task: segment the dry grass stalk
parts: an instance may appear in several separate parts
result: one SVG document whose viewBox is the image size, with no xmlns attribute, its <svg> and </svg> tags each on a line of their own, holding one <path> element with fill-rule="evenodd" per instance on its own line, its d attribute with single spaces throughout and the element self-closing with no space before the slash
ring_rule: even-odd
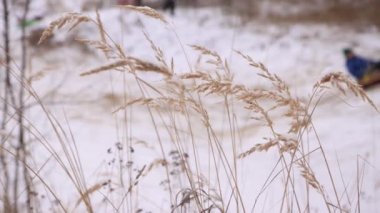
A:
<svg viewBox="0 0 380 213">
<path fill-rule="evenodd" d="M 298 148 L 299 142 L 298 140 L 294 139 L 294 137 L 285 137 L 281 135 L 277 136 L 279 140 L 283 142 L 280 147 L 280 153 L 291 153 Z"/>
<path fill-rule="evenodd" d="M 118 61 L 111 63 L 107 65 L 101 66 L 97 68 L 81 73 L 80 76 L 85 76 L 95 74 L 102 72 L 111 70 L 123 67 L 130 65 L 129 64 L 127 60 L 118 60 Z"/>
<path fill-rule="evenodd" d="M 308 114 L 306 106 L 303 102 L 293 96 L 290 92 L 289 88 L 285 82 L 278 76 L 269 72 L 269 71 L 262 63 L 258 63 L 254 61 L 251 57 L 240 52 L 236 50 L 236 53 L 243 57 L 244 59 L 248 61 L 249 65 L 253 67 L 258 68 L 260 72 L 258 75 L 264 78 L 269 80 L 272 84 L 275 89 L 271 90 L 247 91 L 244 87 L 240 87 L 241 98 L 247 102 L 247 99 L 251 98 L 267 98 L 271 99 L 275 102 L 275 106 L 271 110 L 281 107 L 288 107 L 288 109 L 284 116 L 291 118 L 292 122 L 288 132 L 294 133 L 298 132 L 309 125 L 308 118 Z M 252 102 L 253 100 L 248 101 Z"/>
<path fill-rule="evenodd" d="M 261 116 L 261 117 L 256 120 L 261 120 L 265 122 L 265 123 L 269 128 L 273 129 L 273 121 L 270 116 L 268 111 L 263 108 L 258 102 L 254 101 L 253 102 L 249 102 L 246 104 L 248 104 L 245 108 Z"/>
<path fill-rule="evenodd" d="M 118 112 L 132 105 L 148 105 L 153 108 L 159 109 L 163 109 L 184 113 L 185 101 L 186 100 L 168 97 L 159 97 L 157 98 L 140 98 L 129 101 L 124 105 L 120 107 L 114 111 L 112 112 L 114 113 Z"/>
<path fill-rule="evenodd" d="M 215 59 L 214 60 L 210 60 L 207 62 L 214 65 L 219 69 L 223 69 L 225 68 L 223 64 L 223 62 L 220 56 L 217 52 L 213 51 L 210 50 L 202 46 L 196 45 L 190 45 L 190 47 L 196 51 L 200 52 L 202 55 L 209 56 L 210 56 Z"/>
<path fill-rule="evenodd" d="M 107 59 L 117 58 L 117 57 L 121 58 L 125 58 L 125 56 L 123 48 L 118 44 L 113 41 L 106 32 L 102 21 L 100 17 L 100 15 L 98 11 L 96 11 L 96 24 L 98 28 L 99 34 L 100 32 L 100 42 L 98 42 L 98 49 L 102 50 L 102 51 L 105 55 Z M 115 47 L 117 51 L 113 51 L 113 50 L 110 43 L 108 41 L 109 38 L 112 42 L 111 42 Z M 111 51 L 115 54 L 114 55 L 110 55 Z"/>
<path fill-rule="evenodd" d="M 38 44 L 40 44 L 45 40 L 52 35 L 53 35 L 55 29 L 60 29 L 64 26 L 69 23 L 73 23 L 70 29 L 70 30 L 74 28 L 78 25 L 83 22 L 88 22 L 92 20 L 92 19 L 87 16 L 83 15 L 79 13 L 69 13 L 65 15 L 54 21 L 49 24 L 48 28 L 46 28 L 43 32 Z"/>
<path fill-rule="evenodd" d="M 198 71 L 195 72 L 182 74 L 179 77 L 179 78 L 184 79 L 199 79 L 206 80 L 211 78 L 209 74 L 207 73 L 202 72 Z"/>
<path fill-rule="evenodd" d="M 120 7 L 132 10 L 143 14 L 154 19 L 159 20 L 164 23 L 167 24 L 168 24 L 168 22 L 164 17 L 164 16 L 155 10 L 149 7 L 145 6 L 141 6 L 123 5 L 125 6 L 120 6 Z"/>
<path fill-rule="evenodd" d="M 84 72 L 79 75 L 84 76 L 95 74 L 106 71 L 123 68 L 124 67 L 125 68 L 120 70 L 128 70 L 132 72 L 138 71 L 149 72 L 153 72 L 161 74 L 167 77 L 173 76 L 172 75 L 172 74 L 169 70 L 164 67 L 156 65 L 152 63 L 133 57 L 129 56 L 124 59 L 121 59 L 117 61 L 107 65 L 103 66 Z"/>
<path fill-rule="evenodd" d="M 160 66 L 134 57 L 133 57 L 130 56 L 123 60 L 129 63 L 128 64 L 131 68 L 132 72 L 133 71 L 154 72 L 160 74 L 164 75 L 166 77 L 171 77 L 172 75 L 172 73 L 165 67 Z"/>
<path fill-rule="evenodd" d="M 192 109 L 200 115 L 201 115 L 201 119 L 203 124 L 205 127 L 209 127 L 211 126 L 210 122 L 210 118 L 209 117 L 208 112 L 201 104 L 197 102 L 193 99 L 188 99 L 187 98 L 186 103 L 190 104 L 190 108 Z"/>
<path fill-rule="evenodd" d="M 363 89 L 358 83 L 351 79 L 347 76 L 340 72 L 336 72 L 334 73 L 330 73 L 322 77 L 322 79 L 314 85 L 314 89 L 320 88 L 324 89 L 326 84 L 330 84 L 338 89 L 342 94 L 346 95 L 346 89 L 347 89 L 353 93 L 356 97 L 360 97 L 364 101 L 368 102 L 372 107 L 378 111 L 379 111 L 376 106 Z"/>
<path fill-rule="evenodd" d="M 272 74 L 261 64 L 257 62 L 257 66 L 262 70 L 261 76 L 271 81 L 275 87 L 273 90 L 257 89 L 248 89 L 245 85 L 233 84 L 233 80 L 228 73 L 222 76 L 215 72 L 216 78 L 207 73 L 202 72 L 188 73 L 180 75 L 180 79 L 198 79 L 203 81 L 203 82 L 195 86 L 193 90 L 201 93 L 223 95 L 232 95 L 246 104 L 245 108 L 261 115 L 266 121 L 268 126 L 272 126 L 273 122 L 268 113 L 269 112 L 281 107 L 286 107 L 288 108 L 284 116 L 288 117 L 292 119 L 291 125 L 288 132 L 296 133 L 301 129 L 308 125 L 307 118 L 307 110 L 304 103 L 303 103 L 298 99 L 293 97 L 285 83 L 277 76 Z M 274 107 L 266 110 L 257 102 L 261 99 L 269 100 L 274 103 Z M 207 50 L 202 49 L 202 51 L 206 51 L 208 54 Z M 247 56 L 248 60 L 252 60 Z M 250 64 L 254 64 L 254 62 L 250 62 Z"/>
<path fill-rule="evenodd" d="M 232 90 L 232 86 L 233 86 L 231 82 L 225 81 L 223 81 L 225 82 L 212 80 L 205 83 L 199 85 L 194 89 L 197 91 L 201 93 L 211 94 L 216 93 L 214 94 L 219 94 L 223 95 L 227 94 L 231 94 Z"/>
<path fill-rule="evenodd" d="M 149 165 L 142 175 L 142 177 L 144 177 L 148 175 L 154 168 L 161 166 L 165 166 L 169 163 L 164 159 L 157 159 L 155 160 L 150 164 Z"/>
<path fill-rule="evenodd" d="M 322 188 L 319 182 L 316 178 L 314 172 L 303 163 L 302 162 L 298 164 L 301 168 L 301 176 L 305 178 L 305 179 L 308 184 L 319 192 L 322 193 Z"/>
<path fill-rule="evenodd" d="M 224 212 L 224 210 L 219 203 L 221 203 L 221 198 L 217 195 L 211 194 L 214 190 L 210 189 L 212 190 L 207 191 L 202 188 L 196 188 L 192 189 L 188 188 L 185 188 L 178 192 L 176 196 L 177 204 L 173 208 L 171 212 L 178 212 L 177 208 L 185 208 L 186 205 L 190 205 L 193 200 L 200 199 L 204 200 L 204 202 L 210 201 L 210 202 L 209 206 L 204 207 L 200 209 L 199 208 L 199 212 L 213 212 L 213 209 L 215 209 L 219 212 Z"/>
<path fill-rule="evenodd" d="M 165 97 L 156 99 L 158 101 L 157 104 L 160 108 L 165 109 L 171 111 L 183 113 L 185 112 L 185 104 L 186 100 L 179 98 L 180 99 L 169 97 Z"/>
<path fill-rule="evenodd" d="M 164 54 L 162 50 L 154 44 L 154 43 L 149 37 L 145 31 L 143 32 L 145 37 L 148 41 L 150 43 L 151 47 L 155 54 L 155 56 L 157 60 L 158 61 L 165 67 L 169 70 L 169 68 L 165 60 Z M 173 70 L 172 71 L 173 73 Z"/>
<path fill-rule="evenodd" d="M 81 195 L 81 197 L 76 203 L 75 207 L 78 207 L 82 201 L 85 201 L 83 200 L 88 199 L 89 195 L 90 195 L 95 192 L 102 188 L 103 186 L 107 185 L 107 182 L 102 182 L 104 183 L 100 183 L 96 184 L 88 189 L 84 192 L 83 191 L 83 195 Z"/>
<path fill-rule="evenodd" d="M 150 98 L 139 98 L 131 100 L 124 104 L 125 105 L 120 107 L 114 111 L 112 112 L 115 113 L 128 107 L 128 106 L 140 104 L 141 105 L 145 105 L 149 104 L 154 100 Z"/>
<path fill-rule="evenodd" d="M 166 83 L 165 81 L 167 88 L 166 86 L 168 93 L 169 93 L 178 99 L 183 100 L 185 99 L 185 93 L 188 89 L 184 84 L 183 82 L 178 79 L 174 78 L 172 78 L 167 80 L 166 79 Z"/>
<path fill-rule="evenodd" d="M 257 144 L 253 147 L 249 149 L 249 150 L 238 155 L 238 158 L 244 158 L 250 155 L 255 152 L 258 152 L 267 151 L 272 147 L 276 146 L 279 142 L 276 138 L 275 140 L 270 140 L 269 142 L 262 144 Z"/>
<path fill-rule="evenodd" d="M 277 75 L 270 73 L 266 66 L 264 64 L 257 62 L 256 62 L 249 56 L 244 54 L 239 51 L 235 51 L 235 52 L 246 60 L 249 64 L 251 66 L 259 69 L 260 73 L 258 73 L 258 75 L 269 80 L 274 85 L 275 89 L 282 93 L 284 92 L 288 94 L 290 94 L 289 91 L 289 89 L 286 83 L 280 78 Z"/>
<path fill-rule="evenodd" d="M 269 142 L 262 144 L 257 144 L 253 147 L 246 151 L 238 155 L 238 158 L 244 158 L 250 155 L 255 152 L 258 152 L 267 151 L 271 148 L 275 146 L 279 145 L 280 149 L 279 150 L 281 154 L 285 152 L 290 152 L 298 148 L 298 141 L 291 136 L 287 136 L 278 134 L 275 138 L 269 139 L 265 138 L 263 139 L 268 141 Z"/>
<path fill-rule="evenodd" d="M 101 21 L 100 15 L 98 10 L 96 10 L 96 20 L 98 28 L 98 32 L 99 31 L 102 43 L 103 43 L 107 44 L 106 35 L 105 36 L 105 31 L 102 20 Z"/>
<path fill-rule="evenodd" d="M 141 169 L 137 170 L 137 173 L 133 181 L 128 188 L 127 194 L 133 191 L 131 190 L 136 186 L 137 186 L 139 182 L 141 177 L 143 177 L 144 172 L 146 168 L 146 165 L 144 165 Z M 126 196 L 122 198 L 124 199 L 123 200 L 127 197 Z"/>
<path fill-rule="evenodd" d="M 103 41 L 92 40 L 84 39 L 75 39 L 78 41 L 82 43 L 87 45 L 92 46 L 97 49 L 101 51 L 107 56 L 113 51 L 113 48 L 107 43 Z"/>
<path fill-rule="evenodd" d="M 47 71 L 43 70 L 45 71 L 40 71 L 28 77 L 26 81 L 29 85 L 30 84 L 35 81 L 37 81 L 43 78 L 47 75 Z"/>
</svg>

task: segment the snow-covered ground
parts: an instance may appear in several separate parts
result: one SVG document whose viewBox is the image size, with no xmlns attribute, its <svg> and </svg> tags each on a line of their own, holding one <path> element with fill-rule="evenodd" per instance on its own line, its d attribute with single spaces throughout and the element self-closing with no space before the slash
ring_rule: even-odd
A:
<svg viewBox="0 0 380 213">
<path fill-rule="evenodd" d="M 261 87 L 266 86 L 249 66 L 232 50 L 238 50 L 265 64 L 270 71 L 277 74 L 288 83 L 293 93 L 305 100 L 311 95 L 313 85 L 325 74 L 332 71 L 345 71 L 341 50 L 345 47 L 352 46 L 359 54 L 380 59 L 380 32 L 376 28 L 352 29 L 320 24 L 284 24 L 252 22 L 242 24 L 238 17 L 227 16 L 217 8 L 194 9 L 179 9 L 174 17 L 166 16 L 170 22 L 168 26 L 137 13 L 120 9 L 108 9 L 100 12 L 107 33 L 118 43 L 122 44 L 128 54 L 154 61 L 154 54 L 143 33 L 146 32 L 154 43 L 163 50 L 168 62 L 173 58 L 175 70 L 178 74 L 189 70 L 188 64 L 196 64 L 198 54 L 187 45 L 195 44 L 203 46 L 217 52 L 229 62 L 237 83 L 241 83 L 251 87 Z M 60 121 L 65 130 L 70 128 L 76 143 L 88 187 L 112 178 L 112 172 L 117 171 L 118 152 L 124 152 L 117 149 L 117 143 L 130 140 L 134 149 L 131 159 L 123 159 L 124 163 L 133 160 L 133 168 L 140 168 L 144 165 L 162 157 L 155 133 L 147 111 L 137 108 L 127 111 L 128 123 L 124 122 L 123 115 L 116 116 L 112 112 L 123 103 L 123 98 L 139 98 L 139 90 L 132 77 L 115 72 L 105 73 L 80 78 L 79 73 L 108 62 L 94 49 L 86 48 L 76 45 L 63 43 L 64 45 L 46 51 L 43 46 L 32 51 L 32 72 L 44 71 L 44 77 L 34 82 L 33 87 L 42 98 L 51 91 L 56 90 L 45 101 L 46 105 Z M 331 91 L 322 99 L 314 114 L 314 124 L 320 140 L 324 147 L 343 206 L 350 206 L 350 211 L 355 212 L 358 169 L 361 186 L 361 198 L 360 207 L 362 212 L 376 212 L 379 207 L 380 191 L 380 171 L 378 165 L 380 158 L 380 115 L 366 103 L 351 95 L 347 97 Z M 265 180 L 278 159 L 278 153 L 271 151 L 267 153 L 259 153 L 238 162 L 239 185 L 248 211 L 252 210 L 253 202 Z M 138 186 L 139 202 L 134 204 L 145 211 L 158 212 L 168 212 L 170 207 L 167 195 L 161 183 L 165 178 L 164 169 L 156 169 L 142 179 Z M 53 187 L 64 204 L 73 208 L 79 198 L 68 179 L 52 158 L 40 172 L 40 173 Z M 261 142 L 265 132 L 258 126 L 253 125 L 242 114 L 238 121 L 241 129 L 242 143 L 238 145 L 240 153 Z M 62 151 L 42 110 L 35 107 L 29 113 L 28 118 L 47 138 L 49 142 L 63 155 Z M 281 204 L 282 190 L 277 191 L 274 183 L 260 200 L 255 210 L 266 212 L 278 211 Z M 333 193 L 322 157 L 312 155 L 312 165 L 319 181 L 326 184 L 325 188 L 333 201 Z M 227 129 L 227 115 L 218 107 L 220 103 L 210 99 L 208 104 L 215 109 L 217 119 L 216 130 L 225 143 L 226 150 L 229 150 L 228 140 L 222 131 Z M 97 28 L 84 23 L 73 32 L 81 38 L 98 39 Z M 201 161 L 209 156 L 204 133 L 201 129 L 194 129 Z M 36 169 L 44 164 L 50 156 L 41 146 L 36 145 L 32 154 L 36 159 Z M 380 88 L 376 87 L 367 92 L 380 109 Z M 311 212 L 325 212 L 326 209 L 316 197 L 311 203 Z M 167 157 L 174 147 L 168 135 L 164 135 L 163 139 Z M 141 74 L 142 78 L 159 85 L 162 80 L 155 75 Z M 53 39 L 62 40 L 67 35 L 64 29 Z M 297 172 L 298 185 L 305 184 Z M 311 147 L 315 147 L 315 138 L 310 137 Z M 201 162 L 201 167 L 207 171 L 207 162 Z M 350 197 L 346 200 L 345 186 Z M 159 128 L 164 128 L 163 123 L 158 123 Z M 184 141 L 188 140 L 190 145 L 190 137 L 184 137 Z M 298 199 L 304 201 L 307 195 Z M 195 158 L 192 154 L 188 153 L 190 158 Z M 94 197 L 102 197 L 95 193 Z"/>
</svg>

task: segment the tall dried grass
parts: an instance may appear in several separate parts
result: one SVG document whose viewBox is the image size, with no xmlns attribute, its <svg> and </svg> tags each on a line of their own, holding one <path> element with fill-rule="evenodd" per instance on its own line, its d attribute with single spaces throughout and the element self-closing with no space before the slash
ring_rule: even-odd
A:
<svg viewBox="0 0 380 213">
<path fill-rule="evenodd" d="M 287 83 L 278 76 L 272 73 L 261 63 L 255 61 L 249 56 L 236 50 L 236 54 L 242 57 L 262 79 L 270 83 L 271 87 L 264 89 L 251 88 L 250 86 L 235 83 L 233 74 L 228 63 L 218 53 L 201 46 L 192 45 L 191 48 L 207 59 L 207 63 L 216 69 L 208 72 L 190 67 L 188 73 L 175 73 L 173 61 L 169 67 L 162 50 L 145 34 L 147 41 L 150 45 L 157 61 L 152 62 L 129 55 L 106 34 L 99 12 L 95 20 L 80 14 L 68 14 L 52 22 L 42 35 L 40 43 L 53 34 L 55 29 L 70 24 L 72 29 L 82 22 L 89 22 L 97 26 L 100 36 L 100 40 L 80 39 L 82 43 L 92 46 L 104 53 L 105 57 L 112 62 L 82 73 L 83 78 L 89 75 L 101 75 L 106 71 L 111 72 L 116 71 L 133 77 L 140 94 L 125 94 L 123 105 L 115 107 L 114 114 L 122 113 L 124 125 L 120 130 L 131 137 L 129 128 L 133 128 L 132 122 L 127 115 L 133 107 L 143 108 L 149 116 L 150 120 L 145 121 L 156 136 L 160 157 L 134 171 L 132 167 L 135 157 L 132 150 L 133 142 L 127 137 L 116 146 L 118 158 L 118 169 L 110 175 L 116 178 L 106 182 L 100 182 L 88 187 L 84 177 L 76 148 L 66 143 L 72 136 L 65 133 L 61 125 L 44 106 L 32 88 L 26 85 L 28 90 L 40 104 L 50 121 L 65 153 L 64 157 L 58 155 L 48 142 L 41 139 L 42 143 L 70 178 L 79 195 L 74 209 L 67 209 L 62 203 L 60 211 L 72 211 L 83 204 L 88 212 L 93 212 L 95 208 L 92 197 L 96 192 L 100 193 L 105 201 L 103 205 L 109 206 L 113 211 L 140 212 L 144 203 L 136 204 L 140 197 L 139 192 L 144 192 L 144 188 L 139 188 L 139 183 L 157 168 L 164 167 L 164 180 L 162 184 L 165 188 L 168 198 L 167 208 L 174 212 L 196 211 L 201 212 L 245 212 L 257 210 L 257 203 L 261 196 L 275 180 L 281 182 L 283 187 L 276 191 L 282 194 L 281 205 L 277 210 L 291 212 L 308 212 L 311 201 L 299 198 L 313 190 L 324 202 L 326 212 L 345 212 L 341 202 L 340 194 L 337 190 L 323 146 L 319 140 L 315 150 L 309 152 L 305 148 L 305 134 L 314 134 L 318 138 L 313 123 L 313 113 L 324 90 L 330 85 L 335 87 L 345 95 L 349 91 L 366 101 L 376 109 L 374 104 L 360 87 L 341 73 L 332 73 L 325 76 L 312 88 L 309 101 L 302 101 L 291 93 Z M 238 168 L 241 161 L 254 161 L 256 153 L 273 151 L 277 154 L 278 160 L 259 193 L 248 198 L 241 192 L 244 187 L 239 181 L 245 173 Z M 250 115 L 252 119 L 262 124 L 270 133 L 259 143 L 253 144 L 247 149 L 239 148 L 238 143 L 244 143 L 246 148 L 250 141 L 239 138 L 239 127 L 236 121 L 237 114 Z M 216 131 L 218 124 L 213 117 L 221 115 L 209 106 L 206 99 L 211 98 L 222 101 L 228 120 L 228 140 L 221 138 Z M 322 156 L 329 175 L 329 182 L 321 182 L 310 164 L 311 154 L 315 152 Z M 125 7 L 167 24 L 166 19 L 159 13 L 150 8 L 129 6 Z M 163 85 L 156 85 L 141 78 L 138 72 L 153 72 L 162 76 Z M 281 113 L 281 119 L 288 120 L 289 124 L 286 130 L 276 128 L 275 113 Z M 171 140 L 171 146 L 175 150 L 168 150 L 164 140 L 166 134 Z M 304 187 L 295 186 L 300 177 L 306 183 Z M 199 153 L 206 144 L 208 155 L 204 157 Z M 203 138 L 200 142 L 197 131 L 201 125 Z M 333 187 L 333 193 L 325 191 L 326 184 Z M 126 168 L 122 166 L 123 159 L 127 159 L 129 164 Z M 101 192 L 105 186 L 109 186 L 109 193 Z M 208 170 L 203 169 L 201 164 L 208 164 Z M 60 195 L 51 192 L 58 201 Z M 236 110 L 236 105 L 242 109 Z"/>
</svg>

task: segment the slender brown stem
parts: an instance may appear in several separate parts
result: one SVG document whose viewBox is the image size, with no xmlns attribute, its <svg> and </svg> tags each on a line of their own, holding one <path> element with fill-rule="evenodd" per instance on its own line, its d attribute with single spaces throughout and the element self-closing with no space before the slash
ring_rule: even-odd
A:
<svg viewBox="0 0 380 213">
<path fill-rule="evenodd" d="M 2 0 L 3 8 L 3 25 L 4 23 L 3 30 L 4 30 L 3 34 L 4 44 L 3 42 L 4 47 L 5 63 L 5 75 L 4 94 L 3 113 L 1 127 L 2 131 L 6 128 L 8 112 L 9 111 L 8 104 L 9 94 L 11 90 L 10 71 L 10 65 L 11 57 L 10 59 L 9 25 L 9 8 L 7 0 Z M 3 199 L 4 204 L 3 208 L 4 212 L 12 211 L 10 200 L 9 177 L 7 161 L 5 153 L 1 147 L 0 156 L 2 169 L 4 176 L 4 190 Z M 6 142 L 6 137 L 1 137 L 1 143 L 2 145 Z"/>
<path fill-rule="evenodd" d="M 22 174 L 24 179 L 24 183 L 26 187 L 27 196 L 27 200 L 26 200 L 28 212 L 31 212 L 33 208 L 32 205 L 32 190 L 31 181 L 28 169 L 25 167 L 26 163 L 26 159 L 27 153 L 25 141 L 24 122 L 24 113 L 25 107 L 23 82 L 25 78 L 27 59 L 26 29 L 25 25 L 21 24 L 22 29 L 21 42 L 21 58 L 20 77 L 21 81 L 20 82 L 19 93 L 18 102 L 19 100 L 18 106 L 19 104 L 18 111 L 18 123 L 19 127 L 18 140 L 18 144 L 16 150 L 16 157 L 15 162 L 16 166 L 15 169 L 14 192 L 15 209 L 17 209 L 18 189 L 20 168 L 19 167 L 19 158 L 23 163 Z M 30 0 L 26 0 L 23 10 L 23 15 L 21 21 L 22 24 L 26 21 L 30 6 Z"/>
</svg>

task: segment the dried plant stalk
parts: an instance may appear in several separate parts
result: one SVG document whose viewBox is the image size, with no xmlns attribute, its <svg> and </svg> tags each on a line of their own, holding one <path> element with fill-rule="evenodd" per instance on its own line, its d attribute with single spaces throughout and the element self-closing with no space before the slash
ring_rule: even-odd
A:
<svg viewBox="0 0 380 213">
<path fill-rule="evenodd" d="M 319 88 L 324 89 L 326 84 L 331 84 L 331 85 L 336 87 L 342 94 L 346 95 L 346 89 L 350 90 L 355 96 L 362 98 L 362 100 L 368 102 L 375 110 L 379 111 L 376 106 L 363 89 L 360 85 L 341 72 L 333 72 L 335 73 L 330 73 L 323 76 L 321 80 L 314 85 L 314 89 L 318 89 Z"/>
<path fill-rule="evenodd" d="M 95 74 L 102 72 L 111 70 L 118 69 L 125 67 L 124 70 L 128 70 L 132 72 L 138 71 L 149 72 L 153 72 L 164 75 L 164 76 L 168 77 L 172 76 L 172 74 L 167 68 L 160 66 L 154 64 L 134 57 L 129 56 L 128 58 L 122 59 L 119 60 L 110 64 L 106 65 L 87 71 L 80 74 L 81 76 L 85 76 Z"/>
<path fill-rule="evenodd" d="M 267 151 L 272 147 L 276 146 L 279 143 L 278 140 L 272 140 L 264 144 L 257 144 L 253 147 L 247 151 L 238 155 L 238 158 L 244 158 L 250 155 L 255 152 L 258 152 Z"/>
<path fill-rule="evenodd" d="M 168 24 L 168 22 L 164 17 L 164 16 L 155 10 L 149 7 L 145 6 L 141 6 L 124 5 L 120 7 L 124 8 L 129 9 L 143 14 L 154 19 L 159 20 L 164 23 L 167 24 Z"/>
<path fill-rule="evenodd" d="M 155 160 L 150 164 L 149 165 L 142 175 L 144 177 L 148 175 L 154 168 L 161 166 L 165 166 L 169 163 L 164 159 L 157 159 Z"/>
<path fill-rule="evenodd" d="M 44 30 L 38 44 L 40 44 L 53 34 L 55 29 L 60 29 L 64 26 L 69 23 L 75 23 L 71 26 L 70 30 L 74 28 L 78 25 L 83 22 L 88 22 L 92 20 L 92 19 L 87 16 L 83 15 L 79 13 L 69 13 L 65 15 L 54 21 L 49 24 L 48 28 Z"/>
</svg>

